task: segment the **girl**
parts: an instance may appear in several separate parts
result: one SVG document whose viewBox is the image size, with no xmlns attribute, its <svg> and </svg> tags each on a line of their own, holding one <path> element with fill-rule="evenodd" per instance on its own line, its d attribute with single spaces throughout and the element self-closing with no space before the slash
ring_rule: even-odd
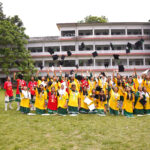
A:
<svg viewBox="0 0 150 150">
<path fill-rule="evenodd" d="M 31 80 L 30 82 L 29 80 L 28 87 L 30 89 L 31 97 L 31 106 L 32 104 L 31 110 L 35 110 L 34 106 L 35 100 L 35 88 L 37 87 L 37 83 L 38 82 L 34 81 L 34 77 L 32 75 Z"/>
<path fill-rule="evenodd" d="M 69 114 L 73 115 L 71 116 L 76 116 L 78 113 L 78 108 L 80 108 L 80 95 L 78 91 L 76 91 L 76 84 L 72 83 L 70 92 L 69 93 L 69 97 L 68 108 Z"/>
<path fill-rule="evenodd" d="M 133 117 L 134 102 L 135 98 L 134 97 L 134 93 L 133 95 L 132 91 L 130 87 L 128 87 L 127 86 L 126 91 L 123 91 L 124 97 L 123 107 L 124 111 L 124 116 L 129 117 Z"/>
<path fill-rule="evenodd" d="M 58 106 L 57 109 L 58 107 L 57 112 L 60 116 L 61 115 L 65 116 L 67 113 L 67 105 L 68 97 L 68 93 L 67 93 L 63 83 L 62 83 L 59 92 L 58 90 L 57 98 L 58 102 Z"/>
<path fill-rule="evenodd" d="M 89 111 L 87 104 L 84 102 L 85 98 L 89 96 L 87 89 L 87 88 L 88 87 L 84 86 L 80 96 L 80 107 L 79 112 L 85 114 L 87 114 Z"/>
<path fill-rule="evenodd" d="M 9 108 L 12 109 L 12 106 L 11 105 L 13 98 L 14 100 L 13 95 L 13 91 L 12 86 L 11 79 L 8 75 L 7 80 L 4 84 L 4 89 L 6 90 L 5 93 L 5 111 L 7 111 L 7 106 L 9 102 Z"/>
<path fill-rule="evenodd" d="M 89 98 L 92 102 L 90 105 L 94 104 L 95 108 L 94 110 L 90 111 L 89 110 L 89 114 L 96 114 L 97 112 L 97 108 L 96 110 L 97 104 L 97 100 L 98 98 L 96 94 L 96 90 L 94 89 L 93 89 L 91 94 L 90 94 Z"/>
<path fill-rule="evenodd" d="M 17 111 L 21 110 L 20 109 L 20 93 L 19 88 L 20 86 L 22 90 L 25 85 L 26 87 L 26 83 L 23 79 L 23 74 L 19 74 L 18 77 L 17 81 L 16 78 L 16 73 L 14 73 L 14 82 L 16 79 L 17 83 L 17 87 L 16 94 L 16 99 L 15 99 L 17 103 Z"/>
<path fill-rule="evenodd" d="M 147 91 L 146 87 L 143 87 L 143 90 L 146 102 L 144 110 L 145 114 L 150 115 L 150 92 Z"/>
<path fill-rule="evenodd" d="M 134 113 L 139 116 L 144 115 L 144 103 L 141 103 L 145 101 L 144 98 L 144 94 L 142 90 L 142 88 L 143 87 L 139 86 L 138 90 L 135 95 L 135 106 Z"/>
<path fill-rule="evenodd" d="M 119 106 L 118 102 L 120 99 L 120 95 L 118 91 L 118 87 L 114 87 L 114 91 L 112 88 L 110 94 L 109 106 L 110 114 L 114 115 L 118 115 L 119 109 L 118 104 Z"/>
<path fill-rule="evenodd" d="M 96 106 L 97 110 L 97 113 L 101 116 L 105 116 L 106 110 L 106 106 L 107 102 L 106 95 L 105 95 L 103 90 L 100 91 L 99 99 L 97 99 L 97 108 Z"/>
<path fill-rule="evenodd" d="M 56 114 L 57 112 L 57 94 L 55 90 L 55 89 L 54 85 L 52 88 L 51 86 L 51 91 L 48 91 L 48 96 L 49 98 L 47 107 L 49 115 L 50 114 Z"/>
<path fill-rule="evenodd" d="M 35 93 L 36 96 L 35 101 L 35 105 L 34 105 L 36 109 L 36 113 L 39 114 L 44 114 L 46 110 L 46 106 L 45 102 L 47 99 L 47 93 L 44 89 L 44 85 L 42 84 L 40 84 L 39 88 L 36 88 Z"/>
<path fill-rule="evenodd" d="M 31 94 L 28 90 L 27 86 L 24 86 L 22 90 L 21 87 L 19 88 L 21 95 L 21 96 L 20 111 L 25 114 L 29 113 L 30 111 L 30 106 Z"/>
</svg>

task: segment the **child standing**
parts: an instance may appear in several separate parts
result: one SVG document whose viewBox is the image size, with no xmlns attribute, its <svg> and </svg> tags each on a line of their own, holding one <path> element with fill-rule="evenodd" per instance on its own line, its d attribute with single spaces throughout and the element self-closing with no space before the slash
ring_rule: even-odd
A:
<svg viewBox="0 0 150 150">
<path fill-rule="evenodd" d="M 14 82 L 15 80 L 17 81 L 17 87 L 16 94 L 17 110 L 18 112 L 20 109 L 20 102 L 21 98 L 19 88 L 20 86 L 22 90 L 25 85 L 26 87 L 26 83 L 23 79 L 23 74 L 19 74 L 18 77 L 18 79 L 16 80 L 16 74 L 15 72 L 14 75 Z"/>
<path fill-rule="evenodd" d="M 6 90 L 5 95 L 5 111 L 7 111 L 7 106 L 9 102 L 9 108 L 12 109 L 12 106 L 11 105 L 13 98 L 14 100 L 13 95 L 13 91 L 12 86 L 11 79 L 8 75 L 7 80 L 4 84 L 4 89 Z"/>
<path fill-rule="evenodd" d="M 86 99 L 84 98 L 89 97 L 88 90 L 87 92 L 87 88 L 88 87 L 84 86 L 80 96 L 80 105 L 81 103 L 80 107 L 79 112 L 85 114 L 87 114 L 89 111 L 88 105 L 83 101 Z"/>
<path fill-rule="evenodd" d="M 34 106 L 35 100 L 35 89 L 37 86 L 37 82 L 35 81 L 33 75 L 31 78 L 31 81 L 29 81 L 28 86 L 29 90 L 30 88 L 31 98 L 31 102 L 30 102 L 32 106 L 31 109 L 31 110 L 35 110 Z"/>
<path fill-rule="evenodd" d="M 67 105 L 68 97 L 68 93 L 67 93 L 63 83 L 62 83 L 59 91 L 58 92 L 57 96 L 58 104 L 57 109 L 58 107 L 57 112 L 60 116 L 61 115 L 65 116 L 67 113 Z"/>
<path fill-rule="evenodd" d="M 36 96 L 35 101 L 35 105 L 34 105 L 36 109 L 36 113 L 39 114 L 44 114 L 46 110 L 46 105 L 45 101 L 47 100 L 47 93 L 44 89 L 44 85 L 42 83 L 41 85 L 40 83 L 39 88 L 36 88 L 35 93 Z"/>
<path fill-rule="evenodd" d="M 31 94 L 28 90 L 27 86 L 24 86 L 22 90 L 21 87 L 19 88 L 21 95 L 21 96 L 20 111 L 25 114 L 29 113 L 30 111 L 30 106 Z"/>
<path fill-rule="evenodd" d="M 72 83 L 70 92 L 69 93 L 69 97 L 68 108 L 69 114 L 73 115 L 71 116 L 76 116 L 78 113 L 78 108 L 80 108 L 80 95 L 78 91 L 76 91 L 76 84 Z"/>
<path fill-rule="evenodd" d="M 99 99 L 97 99 L 97 113 L 101 116 L 105 116 L 106 110 L 106 106 L 107 102 L 106 95 L 105 95 L 103 90 L 100 91 Z"/>
<path fill-rule="evenodd" d="M 118 92 L 118 87 L 114 87 L 114 91 L 112 88 L 110 94 L 109 106 L 110 114 L 114 115 L 118 115 L 119 109 L 119 108 L 118 104 L 119 106 L 118 102 L 120 99 L 120 94 Z"/>
<path fill-rule="evenodd" d="M 50 114 L 56 114 L 57 112 L 57 94 L 55 90 L 55 88 L 53 85 L 51 88 L 51 91 L 48 91 L 48 96 L 49 98 L 47 107 L 49 115 Z"/>
</svg>

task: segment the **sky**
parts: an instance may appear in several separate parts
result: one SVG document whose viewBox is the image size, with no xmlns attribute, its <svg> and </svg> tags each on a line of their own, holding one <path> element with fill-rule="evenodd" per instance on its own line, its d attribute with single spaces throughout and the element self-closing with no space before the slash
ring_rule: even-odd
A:
<svg viewBox="0 0 150 150">
<path fill-rule="evenodd" d="M 30 37 L 49 36 L 59 36 L 59 31 L 56 25 L 58 23 L 64 23 L 75 22 L 79 21 L 83 19 L 87 16 L 89 15 L 98 16 L 105 16 L 108 18 L 109 22 L 147 22 L 150 18 L 150 0 L 0 0 L 3 4 L 3 9 L 4 13 L 8 16 L 12 16 L 17 15 L 20 17 L 23 22 L 26 29 L 26 34 L 30 36 Z"/>
</svg>

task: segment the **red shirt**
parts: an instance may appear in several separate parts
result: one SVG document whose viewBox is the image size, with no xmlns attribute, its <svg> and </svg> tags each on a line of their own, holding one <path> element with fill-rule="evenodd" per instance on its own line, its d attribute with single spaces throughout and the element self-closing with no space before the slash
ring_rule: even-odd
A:
<svg viewBox="0 0 150 150">
<path fill-rule="evenodd" d="M 37 86 L 37 82 L 35 81 L 29 81 L 28 86 L 29 90 L 30 88 L 31 95 L 35 95 L 35 92 L 34 87 Z"/>
<path fill-rule="evenodd" d="M 25 85 L 26 87 L 26 82 L 24 80 L 18 79 L 17 80 L 17 87 L 16 94 L 20 94 L 19 87 L 20 85 L 21 87 L 22 89 Z"/>
<path fill-rule="evenodd" d="M 5 95 L 7 96 L 8 95 L 10 97 L 14 96 L 13 95 L 12 83 L 10 81 L 6 81 L 4 84 L 4 89 L 6 90 Z"/>
<path fill-rule="evenodd" d="M 47 108 L 51 110 L 57 110 L 57 96 L 55 94 L 51 94 L 51 92 L 48 93 L 49 98 Z"/>
<path fill-rule="evenodd" d="M 81 84 L 82 82 L 81 87 L 83 88 L 85 85 L 88 89 L 89 84 L 87 80 L 81 80 Z"/>
</svg>

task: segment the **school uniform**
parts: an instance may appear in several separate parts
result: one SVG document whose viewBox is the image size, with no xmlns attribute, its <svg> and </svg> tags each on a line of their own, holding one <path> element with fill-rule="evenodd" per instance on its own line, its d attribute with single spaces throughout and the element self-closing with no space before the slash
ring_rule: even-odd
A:
<svg viewBox="0 0 150 150">
<path fill-rule="evenodd" d="M 97 108 L 97 113 L 100 114 L 105 115 L 104 110 L 106 106 L 107 102 L 106 96 L 104 95 L 102 96 L 100 96 L 98 100 L 97 98 L 97 105 L 96 110 Z"/>
<path fill-rule="evenodd" d="M 133 109 L 135 98 L 134 99 L 134 95 L 135 94 L 131 93 L 132 97 L 131 95 L 129 99 L 128 94 L 126 91 L 124 94 L 124 106 L 123 104 L 124 108 L 123 106 L 124 111 L 124 115 L 128 117 L 132 117 L 133 115 Z"/>
<path fill-rule="evenodd" d="M 54 91 L 54 93 L 50 92 L 48 92 L 48 98 L 49 96 L 47 108 L 48 109 L 48 113 L 51 114 L 56 114 L 57 112 L 57 95 Z"/>
<path fill-rule="evenodd" d="M 144 109 L 144 113 L 146 114 L 150 114 L 150 92 L 148 93 L 147 91 L 146 93 L 144 92 L 146 103 Z"/>
<path fill-rule="evenodd" d="M 109 106 L 110 114 L 118 115 L 119 108 L 118 105 L 118 101 L 120 100 L 120 96 L 119 92 L 115 93 L 112 89 L 110 93 L 111 94 L 109 102 Z"/>
<path fill-rule="evenodd" d="M 46 111 L 46 103 L 45 103 L 47 99 L 47 92 L 45 91 L 43 91 L 39 93 L 37 88 L 35 91 L 36 98 L 35 99 L 35 104 L 34 105 L 36 109 L 36 113 L 39 114 L 44 114 Z"/>
<path fill-rule="evenodd" d="M 140 91 L 136 92 L 135 97 L 135 101 L 134 114 L 139 115 L 139 114 L 142 115 L 144 114 L 144 107 L 142 103 L 141 102 L 140 95 L 143 95 L 143 101 L 144 99 L 144 93 L 142 92 L 138 92 Z"/>
<path fill-rule="evenodd" d="M 78 112 L 79 102 L 78 102 L 80 97 L 80 93 L 77 91 L 73 91 L 71 90 L 69 94 L 69 98 L 68 107 L 69 114 L 78 114 Z"/>
<path fill-rule="evenodd" d="M 57 113 L 61 115 L 66 115 L 67 113 L 67 106 L 66 106 L 68 99 L 68 94 L 65 89 L 63 90 L 60 89 L 58 92 L 57 97 L 58 104 L 57 109 Z"/>
<path fill-rule="evenodd" d="M 89 111 L 88 105 L 84 102 L 85 98 L 89 96 L 88 91 L 87 93 L 81 92 L 80 97 L 80 106 L 79 113 L 87 114 Z"/>
<path fill-rule="evenodd" d="M 26 87 L 26 83 L 25 80 L 21 79 L 17 79 L 16 82 L 17 80 L 17 86 L 16 93 L 16 97 L 15 101 L 18 102 L 20 102 L 21 99 L 20 94 L 19 88 L 21 85 L 21 90 L 25 85 Z"/>
<path fill-rule="evenodd" d="M 13 101 L 14 99 L 13 94 L 12 83 L 10 81 L 6 81 L 4 84 L 4 89 L 6 90 L 5 93 L 5 103 L 8 103 Z"/>
<path fill-rule="evenodd" d="M 31 93 L 29 91 L 21 90 L 21 98 L 20 107 L 20 111 L 25 114 L 29 113 L 30 111 L 30 107 Z"/>
</svg>

